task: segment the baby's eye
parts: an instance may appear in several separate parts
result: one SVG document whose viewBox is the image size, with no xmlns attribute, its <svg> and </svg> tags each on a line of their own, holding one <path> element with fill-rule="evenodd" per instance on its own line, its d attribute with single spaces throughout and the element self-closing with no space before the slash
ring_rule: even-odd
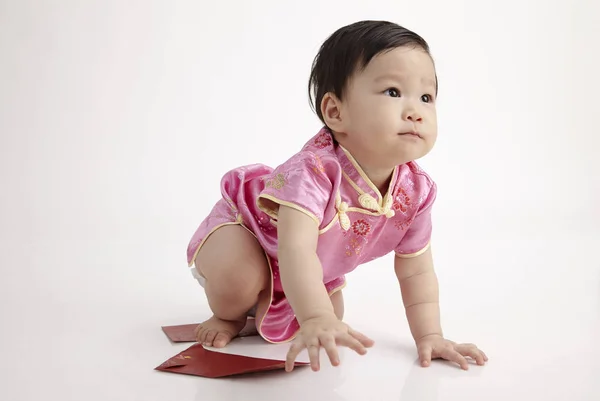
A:
<svg viewBox="0 0 600 401">
<path fill-rule="evenodd" d="M 428 103 L 432 102 L 432 96 L 428 94 L 424 94 L 426 95 L 422 95 L 421 100 L 426 103 Z"/>
<path fill-rule="evenodd" d="M 390 88 L 385 91 L 385 92 L 388 96 L 396 98 L 396 97 L 400 97 L 400 92 L 398 89 L 394 88 Z"/>
</svg>

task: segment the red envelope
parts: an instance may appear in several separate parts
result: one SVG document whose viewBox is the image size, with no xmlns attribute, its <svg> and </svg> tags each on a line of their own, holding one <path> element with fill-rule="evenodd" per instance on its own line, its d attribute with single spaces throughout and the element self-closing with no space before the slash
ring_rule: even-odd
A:
<svg viewBox="0 0 600 401">
<path fill-rule="evenodd" d="M 160 371 L 200 376 L 210 378 L 215 378 L 231 376 L 249 373 L 278 370 L 284 369 L 285 365 L 283 361 L 272 360 L 256 358 L 210 351 L 203 348 L 201 344 L 196 344 L 166 361 L 155 369 Z M 294 366 L 305 366 L 309 364 L 301 363 L 296 362 Z"/>
<path fill-rule="evenodd" d="M 163 331 L 172 342 L 196 342 L 195 330 L 198 324 L 186 324 L 188 325 L 167 326 L 163 326 L 162 329 Z"/>
<path fill-rule="evenodd" d="M 191 324 L 171 326 L 163 326 L 162 329 L 163 331 L 171 341 L 176 343 L 183 342 L 195 342 L 197 341 L 195 333 L 195 329 L 200 324 Z M 254 319 L 249 318 L 246 325 L 239 334 L 240 337 L 255 335 L 257 334 Z"/>
</svg>

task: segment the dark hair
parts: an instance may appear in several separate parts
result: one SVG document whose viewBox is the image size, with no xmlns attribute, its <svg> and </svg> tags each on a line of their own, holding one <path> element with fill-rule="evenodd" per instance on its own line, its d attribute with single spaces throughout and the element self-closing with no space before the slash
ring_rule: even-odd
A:
<svg viewBox="0 0 600 401">
<path fill-rule="evenodd" d="M 331 92 L 341 99 L 349 79 L 355 71 L 364 69 L 376 55 L 399 47 L 408 46 L 419 47 L 430 55 L 429 45 L 421 36 L 403 27 L 389 21 L 360 21 L 339 29 L 330 36 L 322 45 L 313 62 L 310 76 L 308 89 L 311 106 L 323 123 L 325 123 L 321 110 L 321 102 L 326 93 Z M 436 78 L 436 92 L 437 90 L 437 76 Z"/>
</svg>

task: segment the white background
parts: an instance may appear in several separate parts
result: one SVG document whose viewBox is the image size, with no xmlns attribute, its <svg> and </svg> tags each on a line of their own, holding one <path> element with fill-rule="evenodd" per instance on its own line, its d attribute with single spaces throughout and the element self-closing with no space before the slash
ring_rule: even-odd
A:
<svg viewBox="0 0 600 401">
<path fill-rule="evenodd" d="M 598 116 L 600 7 L 595 1 L 304 1 L 59 1 L 1 0 L 0 5 L 0 351 L 0 398 L 9 400 L 61 399 L 145 400 L 164 399 L 276 399 L 411 400 L 600 399 L 600 345 L 600 264 L 597 253 L 600 242 L 600 177 Z M 160 331 L 160 325 L 198 322 L 210 315 L 204 296 L 186 269 L 185 251 L 189 238 L 219 196 L 219 179 L 228 169 L 255 162 L 276 166 L 297 151 L 321 126 L 307 103 L 307 81 L 311 62 L 321 42 L 338 27 L 363 19 L 390 19 L 418 32 L 430 43 L 440 79 L 439 140 L 433 152 L 420 162 L 438 183 L 440 193 L 435 210 L 435 256 L 441 287 L 444 328 L 449 339 L 478 343 L 491 357 L 488 366 L 463 372 L 441 362 L 428 369 L 419 369 L 388 257 L 350 274 L 346 294 L 347 321 L 379 342 L 365 359 L 347 353 L 340 369 L 219 381 L 154 372 L 154 367 L 187 346 L 171 346 Z"/>
</svg>

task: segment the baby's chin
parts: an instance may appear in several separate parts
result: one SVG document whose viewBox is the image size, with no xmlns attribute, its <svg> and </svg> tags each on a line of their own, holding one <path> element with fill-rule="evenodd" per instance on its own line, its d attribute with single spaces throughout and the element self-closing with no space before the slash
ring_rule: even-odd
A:
<svg viewBox="0 0 600 401">
<path fill-rule="evenodd" d="M 413 155 L 402 153 L 404 154 L 400 154 L 396 153 L 396 154 L 379 155 L 379 157 L 374 157 L 374 164 L 380 166 L 380 168 L 393 170 L 397 166 L 405 164 L 414 161 Z"/>
<path fill-rule="evenodd" d="M 394 161 L 395 165 L 402 165 L 407 163 L 416 161 L 416 160 L 420 159 L 429 153 L 429 151 L 425 149 L 418 149 L 420 150 L 412 149 L 406 149 L 394 157 Z"/>
</svg>

